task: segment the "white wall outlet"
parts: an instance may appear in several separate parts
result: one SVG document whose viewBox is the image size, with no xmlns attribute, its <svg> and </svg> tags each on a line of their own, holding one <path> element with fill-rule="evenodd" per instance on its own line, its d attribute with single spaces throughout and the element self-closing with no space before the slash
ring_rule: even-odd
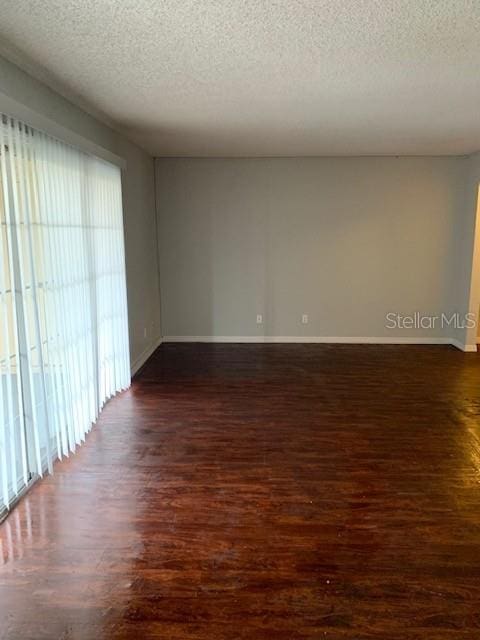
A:
<svg viewBox="0 0 480 640">
<path fill-rule="evenodd" d="M 309 320 L 308 315 L 309 314 L 303 314 L 302 317 L 302 322 L 303 324 L 307 324 Z"/>
<path fill-rule="evenodd" d="M 259 313 L 256 317 L 256 323 L 258 324 L 262 324 L 263 322 L 263 316 L 260 314 Z"/>
<path fill-rule="evenodd" d="M 143 336 L 145 340 L 147 337 L 147 329 L 148 328 L 144 327 Z"/>
</svg>

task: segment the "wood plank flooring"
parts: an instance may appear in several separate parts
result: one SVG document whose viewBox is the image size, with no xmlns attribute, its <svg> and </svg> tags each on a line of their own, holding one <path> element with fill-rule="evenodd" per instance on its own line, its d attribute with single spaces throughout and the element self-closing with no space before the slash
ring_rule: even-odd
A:
<svg viewBox="0 0 480 640">
<path fill-rule="evenodd" d="M 0 637 L 4 640 L 125 640 L 129 639 L 202 640 L 262 639 L 291 640 L 475 640 L 480 638 L 480 357 L 445 346 L 223 345 L 164 344 L 158 350 L 129 390 L 110 402 L 83 447 L 70 459 L 56 465 L 55 474 L 38 483 L 0 527 Z"/>
</svg>

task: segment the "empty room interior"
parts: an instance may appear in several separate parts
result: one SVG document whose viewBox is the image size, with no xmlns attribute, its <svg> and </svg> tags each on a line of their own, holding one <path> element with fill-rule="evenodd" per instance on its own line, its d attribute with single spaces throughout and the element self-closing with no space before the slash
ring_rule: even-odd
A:
<svg viewBox="0 0 480 640">
<path fill-rule="evenodd" d="M 475 640 L 480 638 L 480 328 L 480 3 L 467 0 L 135 0 L 18 0 L 1 4 L 0 31 L 0 640 Z"/>
</svg>

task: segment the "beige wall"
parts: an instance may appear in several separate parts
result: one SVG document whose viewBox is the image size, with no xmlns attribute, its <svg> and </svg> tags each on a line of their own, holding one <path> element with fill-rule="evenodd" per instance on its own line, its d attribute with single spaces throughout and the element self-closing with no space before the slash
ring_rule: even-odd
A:
<svg viewBox="0 0 480 640">
<path fill-rule="evenodd" d="M 469 285 L 474 250 L 475 196 L 480 174 L 480 154 L 466 158 L 387 158 L 161 159 L 156 161 L 163 334 L 167 336 L 203 336 L 438 337 L 452 336 L 467 341 L 466 331 L 390 331 L 385 328 L 386 312 L 435 314 L 467 311 L 479 296 Z M 156 343 L 161 334 L 155 215 L 153 160 L 144 151 L 4 59 L 0 58 L 1 91 L 67 128 L 125 158 L 128 165 L 123 177 L 125 229 L 131 356 L 134 364 Z M 257 325 L 255 319 L 260 312 L 264 317 L 264 325 Z M 303 313 L 309 314 L 309 325 L 300 323 Z"/>
<path fill-rule="evenodd" d="M 468 158 L 363 157 L 359 158 L 225 159 L 156 159 L 156 170 L 163 336 L 262 336 L 375 337 L 449 337 L 451 330 L 390 330 L 385 328 L 385 317 L 388 312 L 433 314 L 453 313 L 464 300 L 458 292 L 458 255 L 463 251 L 465 238 L 465 175 Z M 256 325 L 256 314 L 264 315 L 264 325 Z M 301 324 L 301 315 L 309 314 L 309 325 Z"/>
<path fill-rule="evenodd" d="M 121 156 L 127 161 L 127 167 L 122 176 L 123 189 L 127 285 L 129 308 L 130 349 L 132 364 L 136 364 L 158 340 L 161 334 L 157 252 L 155 228 L 154 161 L 148 154 L 122 136 L 77 107 L 5 59 L 0 57 L 1 92 L 63 126 Z M 144 337 L 145 328 L 148 336 Z"/>
</svg>

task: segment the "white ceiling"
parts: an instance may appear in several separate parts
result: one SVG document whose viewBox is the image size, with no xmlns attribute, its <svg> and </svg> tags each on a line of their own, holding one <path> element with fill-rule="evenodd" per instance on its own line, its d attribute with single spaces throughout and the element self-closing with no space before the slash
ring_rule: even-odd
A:
<svg viewBox="0 0 480 640">
<path fill-rule="evenodd" d="M 462 154 L 480 150 L 480 0 L 134 0 L 17 0 L 1 4 L 0 36 L 49 72 L 55 81 L 113 120 L 119 129 L 156 156 L 260 156 L 402 154 Z"/>
</svg>

